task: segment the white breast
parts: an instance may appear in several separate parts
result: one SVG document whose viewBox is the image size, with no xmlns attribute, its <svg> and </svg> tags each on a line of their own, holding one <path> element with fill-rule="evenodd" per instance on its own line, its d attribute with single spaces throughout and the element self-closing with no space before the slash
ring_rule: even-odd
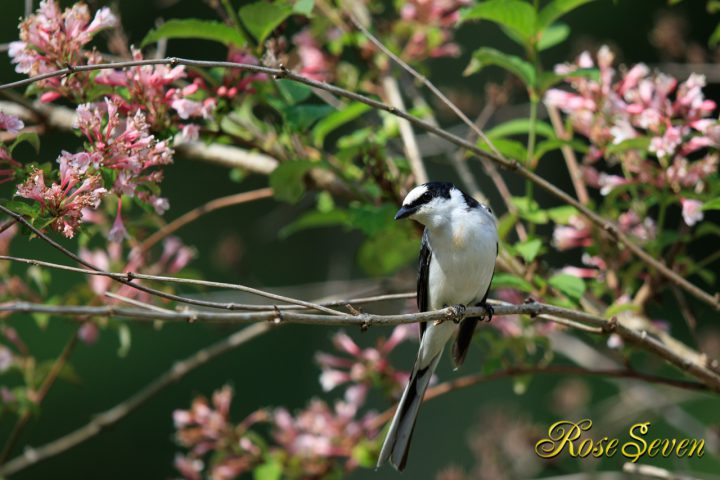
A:
<svg viewBox="0 0 720 480">
<path fill-rule="evenodd" d="M 458 211 L 450 223 L 441 228 L 429 230 L 429 238 L 432 255 L 429 271 L 428 288 L 429 292 L 429 308 L 436 309 L 456 304 L 473 305 L 482 300 L 490 285 L 495 265 L 497 249 L 497 230 L 494 222 L 486 213 L 463 209 Z"/>
</svg>

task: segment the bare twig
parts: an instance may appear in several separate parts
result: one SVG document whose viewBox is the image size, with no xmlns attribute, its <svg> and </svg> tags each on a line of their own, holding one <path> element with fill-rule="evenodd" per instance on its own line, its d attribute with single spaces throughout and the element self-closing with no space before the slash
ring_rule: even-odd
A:
<svg viewBox="0 0 720 480">
<path fill-rule="evenodd" d="M 118 282 L 136 289 L 165 299 L 193 305 L 230 310 L 237 309 L 233 303 L 214 302 L 194 299 L 168 293 L 132 282 L 133 279 L 143 279 L 152 280 L 152 276 L 129 272 L 122 274 L 117 273 L 111 274 L 84 260 L 56 242 L 35 227 L 20 215 L 0 204 L 0 210 L 21 222 L 41 238 L 66 256 L 92 270 L 110 278 Z M 155 277 L 156 280 L 166 281 L 212 287 L 225 288 L 242 291 L 287 303 L 300 305 L 335 315 L 342 315 L 341 312 L 309 302 L 290 298 L 242 285 L 186 279 L 182 279 L 171 277 Z"/>
<path fill-rule="evenodd" d="M 256 324 L 243 329 L 220 341 L 206 348 L 200 350 L 184 360 L 176 362 L 169 371 L 164 373 L 134 395 L 110 409 L 98 414 L 87 424 L 57 439 L 37 448 L 26 448 L 24 453 L 0 467 L 0 475 L 10 475 L 64 452 L 97 435 L 124 418 L 152 398 L 159 392 L 173 383 L 177 382 L 191 371 L 207 363 L 217 357 L 245 343 L 270 329 L 270 324 Z"/>
<path fill-rule="evenodd" d="M 212 200 L 182 215 L 161 228 L 146 239 L 137 247 L 140 252 L 144 252 L 148 250 L 159 241 L 181 228 L 206 214 L 222 208 L 254 201 L 260 199 L 271 197 L 273 193 L 271 188 L 263 188 L 261 189 L 235 194 Z"/>
<path fill-rule="evenodd" d="M 399 123 L 400 134 L 403 141 L 404 149 L 416 184 L 422 184 L 427 183 L 429 179 L 422 158 L 411 124 L 406 120 L 400 118 Z M 389 75 L 385 75 L 382 79 L 383 88 L 389 104 L 398 109 L 404 110 L 405 108 L 401 93 L 396 79 Z"/>
<path fill-rule="evenodd" d="M 568 145 L 562 145 L 561 150 L 567 166 L 569 174 L 578 198 L 581 204 L 587 205 L 589 201 L 589 195 L 580 170 L 574 150 Z M 558 111 L 555 106 L 546 104 L 546 108 L 553 127 L 559 139 L 566 141 L 570 139 L 568 134 L 564 128 Z"/>
<path fill-rule="evenodd" d="M 612 222 L 605 219 L 545 179 L 526 168 L 516 160 L 511 160 L 484 150 L 469 142 L 408 113 L 374 99 L 327 83 L 314 80 L 295 73 L 283 67 L 278 68 L 222 61 L 206 61 L 172 57 L 164 59 L 153 59 L 75 66 L 0 85 L 0 90 L 25 86 L 40 80 L 73 74 L 77 72 L 137 66 L 166 64 L 171 66 L 182 65 L 200 68 L 235 68 L 267 74 L 279 79 L 283 78 L 327 91 L 341 97 L 366 104 L 376 109 L 385 111 L 407 120 L 416 126 L 471 152 L 481 158 L 485 158 L 525 178 L 565 203 L 573 206 L 596 226 L 609 234 L 612 239 L 624 245 L 649 267 L 698 299 L 720 310 L 720 293 L 710 294 L 690 282 L 671 269 L 663 262 L 656 259 L 635 243 Z"/>
</svg>

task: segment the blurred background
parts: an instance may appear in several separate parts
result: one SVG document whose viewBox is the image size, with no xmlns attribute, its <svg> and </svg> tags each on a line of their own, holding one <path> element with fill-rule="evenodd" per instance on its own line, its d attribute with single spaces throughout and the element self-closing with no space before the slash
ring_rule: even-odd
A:
<svg viewBox="0 0 720 480">
<path fill-rule="evenodd" d="M 549 425 L 559 419 L 593 418 L 595 436 L 625 436 L 632 423 L 652 421 L 651 435 L 658 437 L 705 437 L 707 454 L 701 459 L 654 459 L 654 465 L 719 475 L 718 442 L 720 419 L 717 397 L 633 382 L 559 376 L 537 376 L 526 386 L 507 378 L 463 389 L 427 403 L 421 414 L 405 478 L 528 478 L 621 469 L 623 458 L 574 460 L 563 454 L 557 461 L 539 461 L 528 439 L 545 434 Z M 187 407 L 197 394 L 209 395 L 227 382 L 235 388 L 231 415 L 238 421 L 261 406 L 284 406 L 291 410 L 302 408 L 312 396 L 330 400 L 338 396 L 322 392 L 314 356 L 316 351 L 331 351 L 334 329 L 289 325 L 269 332 L 195 371 L 162 392 L 112 429 L 61 455 L 17 475 L 16 479 L 75 478 L 177 478 L 173 458 L 178 449 L 173 440 L 172 410 Z M 267 199 L 206 215 L 178 235 L 198 253 L 189 267 L 211 280 L 241 283 L 311 300 L 332 293 L 363 293 L 372 282 L 359 267 L 355 257 L 363 237 L 336 227 L 301 231 L 284 240 L 277 232 L 314 203 L 310 192 L 296 206 Z M 41 445 L 87 422 L 90 414 L 108 409 L 170 368 L 174 362 L 230 334 L 234 329 L 204 325 L 168 324 L 159 329 L 131 323 L 131 347 L 126 356 L 120 357 L 118 336 L 106 330 L 93 346 L 80 345 L 72 361 L 76 379 L 57 383 L 22 438 L 21 444 Z M 618 55 L 619 63 L 643 62 L 685 79 L 693 68 L 686 63 L 703 63 L 708 81 L 706 97 L 719 101 L 720 71 L 715 64 L 719 52 L 707 49 L 707 40 L 720 20 L 720 16 L 707 14 L 704 1 L 690 0 L 671 6 L 664 0 L 600 0 L 573 12 L 564 20 L 574 28 L 569 41 L 545 53 L 546 67 L 573 59 L 582 51 L 608 43 Z M 427 61 L 427 75 L 473 119 L 480 112 L 486 83 L 503 79 L 495 69 L 469 78 L 461 75 L 473 50 L 481 45 L 509 48 L 509 41 L 492 24 L 465 25 L 455 37 L 464 52 L 460 57 Z M 267 178 L 252 175 L 239 182 L 232 180 L 227 169 L 176 156 L 175 164 L 167 169 L 162 193 L 170 200 L 169 220 L 213 198 L 267 185 Z M 216 18 L 208 3 L 200 0 L 124 0 L 113 3 L 131 40 L 138 43 L 160 18 Z M 53 319 L 41 330 L 32 319 L 18 317 L 13 324 L 40 358 L 53 358 L 76 327 L 65 319 Z M 454 148 L 419 134 L 431 179 L 457 181 L 448 159 Z M 223 47 L 206 42 L 171 40 L 167 54 L 200 59 L 224 59 Z M 494 333 L 483 332 L 461 372 L 451 372 L 450 361 L 442 360 L 438 375 L 441 380 L 482 369 L 485 346 L 490 347 Z M 0 17 L 0 45 L 17 39 L 17 19 L 23 15 L 23 0 L 4 0 Z M 15 242 L 13 254 L 64 263 L 65 259 L 38 240 Z M 720 331 L 715 318 L 704 319 L 701 331 L 706 352 L 720 352 Z M 66 134 L 44 135 L 41 155 L 53 159 L 61 149 L 72 149 Z M 417 344 L 409 341 L 393 352 L 392 362 L 400 368 L 411 366 Z M 414 290 L 414 262 L 392 280 L 399 291 Z M 347 331 L 359 345 L 367 346 L 388 332 L 374 327 L 367 332 Z M 349 478 L 398 478 L 390 468 L 377 471 L 358 469 Z M 501 204 L 478 165 L 471 165 L 477 181 L 498 208 Z M 526 111 L 521 98 L 514 106 L 500 109 L 490 124 Z M 52 288 L 61 289 L 64 282 L 78 282 L 75 274 L 52 271 Z M 3 83 L 19 78 L 6 57 L 0 62 L 0 78 Z M 567 356 L 586 354 L 583 342 L 566 337 Z M 554 178 L 550 161 L 538 173 L 568 189 L 566 176 Z M 458 123 L 444 108 L 436 106 L 441 122 L 451 127 Z M 0 438 L 6 438 L 13 422 L 0 423 Z M 297 287 L 330 280 L 338 282 L 321 288 Z M 517 177 L 505 176 L 511 189 L 521 188 Z M 678 311 L 655 312 L 662 318 L 679 318 Z M 370 404 L 383 411 L 388 405 L 373 397 Z M 386 311 L 406 307 L 400 302 L 385 307 Z M 678 338 L 691 342 L 679 329 Z M 92 8 L 107 3 L 90 1 Z"/>
</svg>

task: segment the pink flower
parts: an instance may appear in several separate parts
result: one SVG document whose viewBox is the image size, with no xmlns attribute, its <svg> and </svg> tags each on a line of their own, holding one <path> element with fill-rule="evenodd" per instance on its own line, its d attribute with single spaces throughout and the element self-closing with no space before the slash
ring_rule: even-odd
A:
<svg viewBox="0 0 720 480">
<path fill-rule="evenodd" d="M 4 130 L 10 133 L 17 133 L 24 127 L 24 123 L 16 116 L 6 114 L 0 111 L 0 130 Z"/>
<path fill-rule="evenodd" d="M 16 195 L 36 201 L 40 204 L 42 213 L 53 217 L 52 227 L 67 237 L 72 238 L 81 221 L 83 208 L 89 208 L 96 209 L 107 190 L 101 186 L 102 180 L 99 174 L 90 175 L 81 180 L 79 173 L 70 165 L 66 157 L 61 156 L 58 160 L 60 164 L 60 183 L 53 183 L 50 187 L 46 187 L 43 171 L 36 169 L 25 182 L 17 187 Z"/>
<path fill-rule="evenodd" d="M 91 321 L 86 321 L 88 322 L 84 322 L 78 331 L 78 337 L 81 341 L 87 345 L 95 344 L 99 336 L 99 329 L 96 323 Z"/>
<path fill-rule="evenodd" d="M 82 48 L 100 31 L 115 26 L 117 21 L 114 15 L 106 8 L 100 9 L 92 20 L 87 6 L 83 3 L 77 3 L 61 12 L 58 3 L 54 0 L 42 0 L 37 11 L 20 23 L 20 41 L 11 43 L 9 53 L 18 73 L 35 75 L 52 72 L 68 65 L 77 65 L 99 63 L 100 57 L 97 52 Z M 82 98 L 89 85 L 90 73 L 79 72 L 70 77 L 45 79 L 36 84 L 52 92 L 52 96 L 44 96 L 43 101 L 51 101 L 62 96 L 78 99 Z"/>
<path fill-rule="evenodd" d="M 328 58 L 310 32 L 308 28 L 293 36 L 293 41 L 297 48 L 297 52 L 300 59 L 300 74 L 315 80 L 322 81 L 327 81 L 332 70 Z"/>
<path fill-rule="evenodd" d="M 556 226 L 553 234 L 553 244 L 560 250 L 566 250 L 571 248 L 588 246 L 592 244 L 593 240 L 591 236 L 591 227 L 580 217 L 574 216 L 569 219 L 569 224 L 566 226 Z"/>
<path fill-rule="evenodd" d="M 697 222 L 702 221 L 704 217 L 702 209 L 703 203 L 697 200 L 681 198 L 682 211 L 682 215 L 684 222 L 689 226 L 694 226 Z"/>
<path fill-rule="evenodd" d="M 10 349 L 3 345 L 0 345 L 0 373 L 6 372 L 12 365 L 14 361 L 14 357 Z"/>
</svg>

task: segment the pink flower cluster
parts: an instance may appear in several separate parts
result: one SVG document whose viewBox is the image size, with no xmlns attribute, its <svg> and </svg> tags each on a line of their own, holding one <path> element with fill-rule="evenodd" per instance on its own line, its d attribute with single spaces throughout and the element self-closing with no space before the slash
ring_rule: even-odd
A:
<svg viewBox="0 0 720 480">
<path fill-rule="evenodd" d="M 275 463 L 280 463 L 283 469 L 283 478 L 321 478 L 338 470 L 338 460 L 346 459 L 342 469 L 350 470 L 358 466 L 352 455 L 360 442 L 377 437 L 376 415 L 368 413 L 360 420 L 356 419 L 358 409 L 364 401 L 364 396 L 348 392 L 345 400 L 336 402 L 333 409 L 321 400 L 312 400 L 307 408 L 294 416 L 282 407 L 271 413 L 264 410 L 259 410 L 251 414 L 238 424 L 233 424 L 228 417 L 233 390 L 226 386 L 212 394 L 212 404 L 204 397 L 197 397 L 189 410 L 176 410 L 173 414 L 177 443 L 189 450 L 186 454 L 177 454 L 174 465 L 185 479 L 196 480 L 207 477 L 220 480 L 237 478 L 271 459 Z M 250 429 L 260 422 L 269 422 L 272 427 L 271 437 L 274 442 L 266 442 Z"/>
<path fill-rule="evenodd" d="M 682 83 L 664 73 L 652 72 L 645 64 L 638 64 L 625 71 L 616 79 L 616 71 L 612 67 L 614 56 L 607 47 L 602 47 L 597 54 L 597 65 L 588 52 L 582 53 L 575 64 L 558 65 L 555 72 L 569 75 L 568 80 L 574 91 L 552 89 L 547 92 L 545 102 L 560 109 L 568 115 L 575 131 L 589 139 L 591 148 L 585 158 L 584 173 L 587 184 L 600 190 L 604 196 L 621 186 L 651 186 L 661 189 L 668 188 L 677 194 L 685 191 L 692 195 L 702 195 L 706 190 L 705 178 L 718 170 L 718 158 L 717 148 L 720 144 L 720 121 L 708 118 L 716 108 L 715 102 L 704 98 L 702 89 L 705 85 L 705 76 L 693 74 Z M 599 79 L 571 75 L 579 68 L 596 68 L 600 69 Z M 599 171 L 599 161 L 604 158 L 609 169 L 620 163 L 623 174 L 619 175 Z"/>
<path fill-rule="evenodd" d="M 382 388 L 393 397 L 408 380 L 409 373 L 395 370 L 388 360 L 389 353 L 399 344 L 410 338 L 417 338 L 417 327 L 413 325 L 398 325 L 387 340 L 380 338 L 376 347 L 360 348 L 345 332 L 340 332 L 334 335 L 333 342 L 337 349 L 350 357 L 340 357 L 320 352 L 316 354 L 316 360 L 322 369 L 320 380 L 323 390 L 329 391 L 343 384 L 352 384 L 353 388 L 360 388 L 359 394 L 365 395 L 371 387 L 378 386 Z"/>
<path fill-rule="evenodd" d="M 108 8 L 102 8 L 91 18 L 90 11 L 84 3 L 77 3 L 61 12 L 57 0 L 42 0 L 36 13 L 25 19 L 20 25 L 20 41 L 10 43 L 9 53 L 18 73 L 37 75 L 52 72 L 70 66 L 100 63 L 100 56 L 95 50 L 89 51 L 83 49 L 98 32 L 116 25 L 118 21 Z M 46 90 L 41 97 L 41 101 L 50 102 L 62 96 L 75 99 L 82 98 L 88 84 L 89 74 L 80 73 L 68 77 L 47 79 L 39 82 L 39 86 Z"/>
<path fill-rule="evenodd" d="M 210 452 L 218 454 L 212 461 L 212 465 L 208 472 L 211 479 L 218 480 L 233 479 L 251 470 L 261 461 L 261 448 L 252 435 L 248 435 L 249 429 L 255 424 L 266 419 L 266 414 L 262 411 L 255 412 L 238 425 L 233 425 L 229 418 L 229 411 L 233 393 L 229 385 L 213 393 L 211 405 L 205 397 L 197 397 L 189 410 L 177 410 L 173 412 L 173 420 L 177 430 L 176 437 L 178 444 L 189 449 L 187 456 L 178 454 L 175 458 L 175 466 L 185 479 L 200 480 L 205 466 L 203 459 Z"/>
<path fill-rule="evenodd" d="M 293 417 L 285 408 L 276 409 L 273 418 L 274 427 L 272 435 L 283 454 L 288 456 L 288 464 L 300 474 L 292 478 L 325 478 L 337 468 L 336 460 L 345 459 L 344 469 L 348 471 L 358 467 L 357 459 L 353 455 L 355 448 L 363 442 L 378 437 L 377 415 L 373 412 L 368 412 L 362 418 L 356 419 L 358 411 L 366 399 L 361 387 L 350 387 L 346 392 L 344 401 L 337 401 L 333 408 L 320 399 L 313 399 L 307 408 Z"/>
<path fill-rule="evenodd" d="M 194 117 L 209 118 L 215 106 L 215 99 L 207 98 L 202 101 L 189 98 L 198 92 L 203 83 L 202 79 L 197 78 L 191 83 L 181 88 L 171 85 L 187 78 L 187 74 L 184 66 L 169 67 L 165 65 L 147 65 L 134 67 L 124 70 L 106 70 L 98 74 L 95 78 L 96 83 L 127 89 L 126 98 L 119 94 L 113 95 L 113 99 L 118 105 L 121 111 L 125 111 L 131 116 L 141 110 L 154 131 L 161 131 L 170 126 L 171 119 L 169 115 L 169 109 L 174 110 L 181 120 L 187 120 Z M 133 60 L 142 60 L 143 56 L 140 50 L 132 49 Z"/>
<path fill-rule="evenodd" d="M 470 4 L 469 0 L 411 0 L 403 3 L 400 12 L 402 21 L 396 26 L 397 32 L 407 38 L 401 57 L 407 60 L 414 61 L 422 60 L 428 57 L 434 58 L 441 57 L 454 57 L 460 54 L 459 46 L 453 42 L 453 30 L 458 21 L 460 8 Z"/>
<path fill-rule="evenodd" d="M 299 58 L 300 67 L 298 73 L 314 80 L 321 81 L 329 81 L 334 70 L 334 66 L 329 56 L 323 51 L 318 42 L 313 36 L 309 28 L 306 28 L 294 36 L 292 40 L 297 49 L 297 54 Z"/>
<path fill-rule="evenodd" d="M 59 157 L 59 181 L 47 186 L 43 170 L 35 169 L 24 183 L 20 184 L 15 195 L 36 201 L 40 204 L 41 214 L 52 217 L 50 225 L 68 238 L 72 238 L 81 221 L 82 209 L 87 208 L 96 209 L 107 191 L 103 186 L 100 174 L 84 175 L 65 157 Z"/>
</svg>

